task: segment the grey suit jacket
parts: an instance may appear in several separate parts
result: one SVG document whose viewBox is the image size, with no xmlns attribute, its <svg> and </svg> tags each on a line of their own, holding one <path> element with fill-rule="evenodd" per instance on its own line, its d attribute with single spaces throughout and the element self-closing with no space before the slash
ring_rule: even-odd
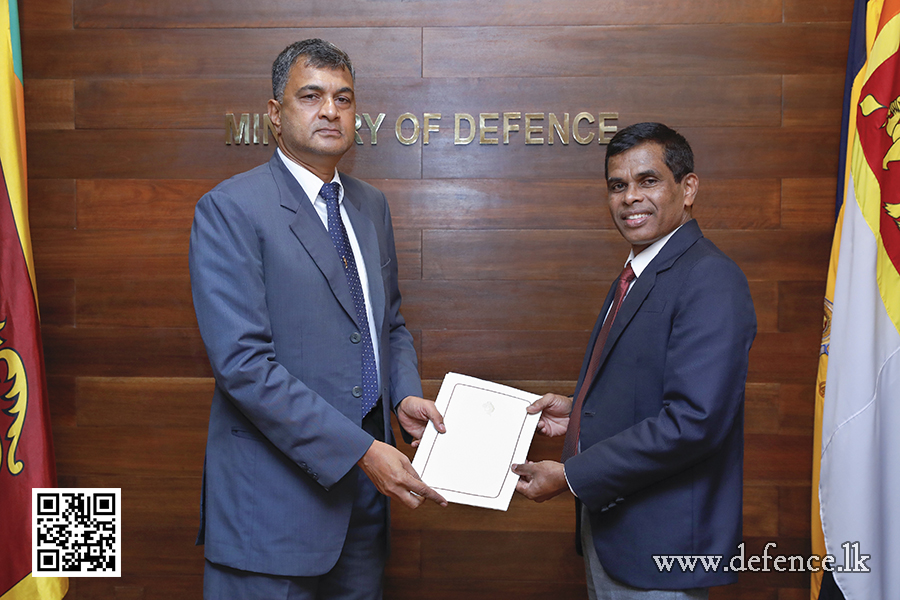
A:
<svg viewBox="0 0 900 600">
<path fill-rule="evenodd" d="M 361 401 L 353 392 L 361 383 L 361 348 L 358 332 L 368 324 L 358 323 L 346 278 L 329 235 L 302 189 L 276 153 L 268 163 L 221 183 L 198 201 L 191 234 L 190 265 L 193 298 L 200 330 L 216 380 L 210 418 L 198 543 L 205 543 L 206 559 L 235 568 L 278 575 L 307 576 L 325 573 L 335 564 L 343 546 L 357 485 L 357 462 L 372 443 L 372 437 L 361 429 Z M 393 443 L 388 412 L 407 395 L 422 395 L 412 338 L 401 316 L 396 257 L 390 214 L 384 195 L 375 188 L 342 173 L 346 211 L 358 239 L 367 273 L 380 357 L 382 406 L 388 441 Z"/>
</svg>

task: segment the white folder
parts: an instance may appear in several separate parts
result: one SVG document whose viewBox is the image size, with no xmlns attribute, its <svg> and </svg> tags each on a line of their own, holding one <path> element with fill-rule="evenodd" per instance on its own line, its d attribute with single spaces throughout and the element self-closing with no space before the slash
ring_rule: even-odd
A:
<svg viewBox="0 0 900 600">
<path fill-rule="evenodd" d="M 426 428 L 412 464 L 423 481 L 451 502 L 507 511 L 519 477 L 510 470 L 512 463 L 524 463 L 541 413 L 530 415 L 524 409 L 541 396 L 495 383 L 450 372 L 445 377 L 435 402 L 444 419 L 447 433 L 439 434 L 432 424 Z"/>
</svg>

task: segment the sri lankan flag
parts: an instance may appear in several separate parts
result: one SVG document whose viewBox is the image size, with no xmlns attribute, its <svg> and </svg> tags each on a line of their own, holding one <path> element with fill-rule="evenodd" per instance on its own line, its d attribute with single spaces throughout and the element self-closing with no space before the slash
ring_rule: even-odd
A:
<svg viewBox="0 0 900 600">
<path fill-rule="evenodd" d="M 834 556 L 833 578 L 846 600 L 874 600 L 896 598 L 900 587 L 900 570 L 894 562 L 900 554 L 900 519 L 896 518 L 900 494 L 900 125 L 900 0 L 857 0 L 853 20 L 845 95 L 841 182 L 838 193 L 838 213 L 827 285 L 825 322 L 818 380 L 813 482 L 813 554 Z M 813 576 L 811 598 L 819 598 L 820 577 Z"/>
<path fill-rule="evenodd" d="M 55 474 L 33 269 L 27 212 L 22 68 L 16 0 L 0 0 L 0 460 L 0 600 L 58 599 L 64 596 L 68 587 L 68 579 L 31 577 L 32 547 L 31 522 L 32 487 L 55 487 Z"/>
</svg>

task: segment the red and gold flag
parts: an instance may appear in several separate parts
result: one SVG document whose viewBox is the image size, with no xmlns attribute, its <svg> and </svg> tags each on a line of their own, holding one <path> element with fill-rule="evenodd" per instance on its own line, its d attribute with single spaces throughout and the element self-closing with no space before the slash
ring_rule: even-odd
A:
<svg viewBox="0 0 900 600">
<path fill-rule="evenodd" d="M 16 0 L 0 0 L 0 549 L 0 600 L 54 600 L 64 597 L 68 587 L 67 578 L 32 578 L 32 488 L 55 487 L 55 473 L 29 229 L 27 208 L 22 70 Z"/>
<path fill-rule="evenodd" d="M 900 491 L 900 372 L 900 0 L 857 0 L 852 25 L 845 98 L 838 214 L 826 291 L 826 318 L 818 376 L 813 477 L 813 554 L 835 558 L 826 577 L 838 587 L 824 586 L 819 592 L 822 572 L 812 576 L 812 599 L 841 595 L 848 600 L 879 600 L 898 597 L 900 573 L 890 561 L 900 550 L 900 526 L 895 513 Z"/>
</svg>

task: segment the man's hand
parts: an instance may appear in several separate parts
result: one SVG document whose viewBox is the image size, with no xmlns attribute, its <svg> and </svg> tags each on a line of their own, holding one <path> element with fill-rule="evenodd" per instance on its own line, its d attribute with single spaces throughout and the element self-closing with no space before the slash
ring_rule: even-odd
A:
<svg viewBox="0 0 900 600">
<path fill-rule="evenodd" d="M 375 440 L 369 449 L 357 463 L 381 493 L 402 503 L 411 508 L 416 508 L 427 499 L 445 507 L 449 504 L 442 496 L 433 490 L 421 480 L 406 456 L 391 445 Z"/>
<path fill-rule="evenodd" d="M 402 428 L 413 437 L 412 447 L 417 447 L 429 421 L 433 423 L 439 433 L 444 433 L 446 429 L 442 416 L 437 409 L 433 401 L 413 396 L 406 396 L 397 407 L 397 417 Z"/>
<path fill-rule="evenodd" d="M 572 407 L 573 399 L 556 394 L 548 393 L 530 405 L 526 410 L 530 414 L 542 412 L 537 428 L 540 434 L 550 437 L 565 435 L 569 421 L 569 417 Z"/>
<path fill-rule="evenodd" d="M 536 463 L 530 462 L 523 464 L 512 464 L 512 471 L 521 477 L 516 486 L 516 491 L 536 502 L 543 502 L 552 498 L 569 489 L 564 470 L 563 464 L 555 461 L 543 461 Z"/>
</svg>

